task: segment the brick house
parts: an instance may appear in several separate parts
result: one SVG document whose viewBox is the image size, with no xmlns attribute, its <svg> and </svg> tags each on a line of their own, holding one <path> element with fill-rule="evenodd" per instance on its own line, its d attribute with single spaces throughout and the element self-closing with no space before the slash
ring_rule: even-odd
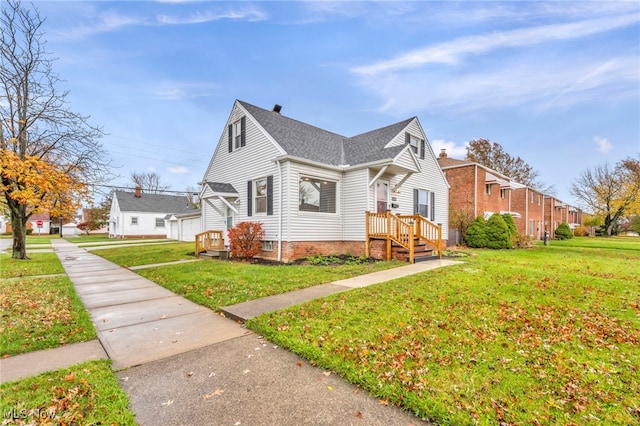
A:
<svg viewBox="0 0 640 426">
<path fill-rule="evenodd" d="M 513 189 L 511 195 L 511 208 L 515 211 L 519 213 L 519 217 L 513 217 L 520 235 L 527 235 L 539 239 L 544 238 L 545 204 L 545 195 L 541 192 L 524 185 L 513 182 L 511 184 Z"/>
<path fill-rule="evenodd" d="M 516 221 L 521 220 L 521 213 L 512 208 L 512 194 L 514 188 L 508 177 L 496 171 L 477 163 L 448 157 L 446 150 L 442 149 L 439 155 L 438 162 L 444 173 L 450 186 L 449 203 L 450 221 L 449 238 L 449 244 L 455 244 L 460 242 L 461 236 L 456 224 L 459 217 L 468 222 L 479 216 L 484 216 L 486 220 L 494 213 L 510 213 Z"/>
<path fill-rule="evenodd" d="M 582 223 L 582 211 L 540 191 L 514 181 L 507 176 L 477 163 L 447 157 L 446 150 L 441 150 L 438 161 L 446 176 L 450 186 L 449 205 L 450 217 L 449 244 L 460 243 L 460 233 L 456 229 L 457 218 L 462 217 L 468 222 L 479 216 L 489 217 L 494 213 L 511 213 L 519 233 L 543 240 L 545 230 L 549 231 L 550 238 L 555 238 L 555 231 L 560 223 L 567 222 L 572 230 Z"/>
<path fill-rule="evenodd" d="M 566 222 L 572 231 L 577 227 L 582 225 L 583 219 L 583 213 L 581 209 L 570 205 L 552 196 L 545 196 L 545 224 L 546 228 L 549 232 L 550 238 L 555 238 L 555 231 L 561 223 Z"/>
</svg>

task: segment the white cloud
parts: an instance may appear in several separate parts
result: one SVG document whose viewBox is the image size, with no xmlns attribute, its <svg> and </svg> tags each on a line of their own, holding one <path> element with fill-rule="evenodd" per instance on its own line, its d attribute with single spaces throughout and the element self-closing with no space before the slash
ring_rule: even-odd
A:
<svg viewBox="0 0 640 426">
<path fill-rule="evenodd" d="M 190 171 L 187 167 L 183 166 L 174 166 L 169 168 L 168 167 L 168 171 L 173 174 L 186 174 L 190 172 Z"/>
<path fill-rule="evenodd" d="M 498 49 L 528 46 L 560 40 L 575 39 L 628 26 L 638 22 L 640 18 L 637 14 L 629 14 L 615 17 L 587 20 L 570 23 L 547 25 L 459 38 L 449 42 L 445 42 L 409 52 L 392 59 L 360 67 L 353 68 L 352 72 L 365 76 L 374 76 L 378 74 L 413 68 L 430 63 L 451 64 L 459 63 L 465 56 L 483 54 Z"/>
<path fill-rule="evenodd" d="M 245 20 L 251 22 L 262 21 L 268 19 L 268 15 L 265 11 L 252 7 L 247 7 L 243 9 L 230 9 L 222 11 L 212 10 L 194 13 L 186 17 L 178 17 L 167 15 L 156 15 L 157 22 L 163 25 L 178 25 L 197 24 L 215 21 L 224 19 L 241 20 Z"/>
<path fill-rule="evenodd" d="M 606 138 L 603 138 L 599 136 L 594 136 L 593 139 L 597 146 L 597 150 L 602 153 L 606 153 L 610 152 L 613 148 L 613 146 L 610 141 Z"/>
<path fill-rule="evenodd" d="M 430 141 L 430 143 L 437 157 L 444 148 L 448 157 L 454 158 L 461 159 L 465 157 L 467 153 L 467 145 L 466 141 L 463 145 L 458 145 L 453 141 L 449 141 L 442 139 L 434 139 Z"/>
</svg>

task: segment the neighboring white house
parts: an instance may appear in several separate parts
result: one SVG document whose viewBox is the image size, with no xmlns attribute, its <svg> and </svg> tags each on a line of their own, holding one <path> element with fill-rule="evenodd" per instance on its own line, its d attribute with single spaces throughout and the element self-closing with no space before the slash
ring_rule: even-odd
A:
<svg viewBox="0 0 640 426">
<path fill-rule="evenodd" d="M 114 191 L 109 217 L 109 236 L 114 238 L 133 237 L 142 237 L 165 238 L 170 237 L 170 229 L 165 218 L 169 216 L 187 214 L 199 214 L 186 196 L 181 196 L 161 194 L 145 194 L 137 187 L 136 192 Z M 178 234 L 180 241 L 193 241 L 195 235 L 200 229 L 190 229 L 189 231 L 193 235 Z"/>
<path fill-rule="evenodd" d="M 180 214 L 170 214 L 164 217 L 168 225 L 167 234 L 167 238 L 174 239 L 180 241 L 195 241 L 195 235 L 201 232 L 201 225 L 200 210 L 196 210 L 192 212 Z"/>
<path fill-rule="evenodd" d="M 202 230 L 225 230 L 242 221 L 261 221 L 266 232 L 261 256 L 285 262 L 315 254 L 346 254 L 361 255 L 366 252 L 367 228 L 367 212 L 389 212 L 399 215 L 420 214 L 434 224 L 442 224 L 444 240 L 448 227 L 448 184 L 418 119 L 414 117 L 392 125 L 351 137 L 342 136 L 281 115 L 279 106 L 267 110 L 236 100 L 204 177 L 200 194 Z"/>
</svg>

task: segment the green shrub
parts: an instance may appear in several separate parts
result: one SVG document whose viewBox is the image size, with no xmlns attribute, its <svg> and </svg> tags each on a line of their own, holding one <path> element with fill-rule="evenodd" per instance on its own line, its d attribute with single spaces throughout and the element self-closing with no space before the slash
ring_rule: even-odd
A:
<svg viewBox="0 0 640 426">
<path fill-rule="evenodd" d="M 482 216 L 478 216 L 469 226 L 466 233 L 465 238 L 465 242 L 468 247 L 477 248 L 483 248 L 488 246 L 488 242 L 487 238 L 486 229 L 487 225 L 486 222 Z"/>
<path fill-rule="evenodd" d="M 569 239 L 573 238 L 573 234 L 569 226 L 566 222 L 562 222 L 555 231 L 555 232 L 556 239 L 562 240 Z"/>
<path fill-rule="evenodd" d="M 511 214 L 507 213 L 506 213 L 502 215 L 502 217 L 508 228 L 512 236 L 513 235 L 517 235 L 518 233 L 517 227 L 513 218 Z"/>
<path fill-rule="evenodd" d="M 487 247 L 493 249 L 506 249 L 514 247 L 511 237 L 511 233 L 507 225 L 501 215 L 496 213 L 491 216 L 487 222 L 486 229 L 486 234 L 488 242 Z"/>
</svg>

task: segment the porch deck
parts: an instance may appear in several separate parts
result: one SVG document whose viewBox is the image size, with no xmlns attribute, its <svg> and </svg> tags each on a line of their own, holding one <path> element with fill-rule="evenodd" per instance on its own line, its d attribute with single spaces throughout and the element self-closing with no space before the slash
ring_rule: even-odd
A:
<svg viewBox="0 0 640 426">
<path fill-rule="evenodd" d="M 420 215 L 397 215 L 388 211 L 382 213 L 366 212 L 366 234 L 365 255 L 370 257 L 372 240 L 381 239 L 386 242 L 386 260 L 392 259 L 393 246 L 398 246 L 405 250 L 409 263 L 415 263 L 417 254 L 436 252 L 438 257 L 442 259 L 442 252 L 444 248 L 442 237 L 442 226 L 431 222 Z"/>
</svg>

